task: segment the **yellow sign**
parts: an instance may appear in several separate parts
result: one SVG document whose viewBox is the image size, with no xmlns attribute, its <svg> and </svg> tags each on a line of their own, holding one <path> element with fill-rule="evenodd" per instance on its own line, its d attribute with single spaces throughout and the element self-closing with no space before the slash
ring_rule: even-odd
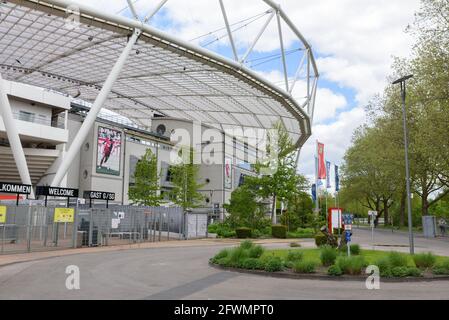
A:
<svg viewBox="0 0 449 320">
<path fill-rule="evenodd" d="M 54 222 L 57 223 L 73 223 L 74 221 L 75 214 L 75 210 L 72 208 L 55 208 L 54 218 Z"/>
<path fill-rule="evenodd" d="M 0 224 L 5 224 L 6 222 L 7 207 L 5 206 L 0 206 Z"/>
</svg>

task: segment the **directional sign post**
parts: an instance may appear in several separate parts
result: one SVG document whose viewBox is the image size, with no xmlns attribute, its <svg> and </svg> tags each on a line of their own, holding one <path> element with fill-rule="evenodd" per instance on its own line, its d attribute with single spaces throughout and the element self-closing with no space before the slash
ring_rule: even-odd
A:
<svg viewBox="0 0 449 320">
<path fill-rule="evenodd" d="M 0 193 L 16 194 L 17 195 L 17 199 L 16 203 L 17 207 L 19 205 L 20 195 L 30 195 L 32 191 L 32 187 L 31 185 L 27 185 L 11 183 L 0 182 Z"/>
<path fill-rule="evenodd" d="M 351 256 L 350 247 L 351 238 L 352 234 L 352 227 L 354 219 L 354 216 L 351 214 L 344 214 L 342 217 L 344 222 L 346 242 L 347 242 L 347 248 L 348 256 Z"/>
<path fill-rule="evenodd" d="M 369 211 L 368 214 L 371 218 L 371 222 L 372 236 L 372 245 L 374 249 L 374 229 L 375 225 L 374 221 L 378 214 L 378 212 L 376 211 Z"/>
<path fill-rule="evenodd" d="M 70 199 L 71 198 L 78 198 L 79 194 L 79 190 L 77 189 L 62 188 L 56 187 L 42 186 L 38 186 L 36 191 L 36 195 L 39 196 L 45 196 L 45 207 L 47 207 L 47 201 L 49 196 L 54 197 L 58 197 L 67 198 L 67 207 L 69 207 Z"/>
<path fill-rule="evenodd" d="M 90 203 L 90 207 L 92 207 L 92 200 L 99 200 L 106 201 L 106 208 L 110 207 L 109 206 L 109 201 L 114 201 L 116 196 L 115 193 L 106 192 L 98 191 L 85 191 L 84 193 L 84 197 L 85 199 L 89 199 Z"/>
</svg>

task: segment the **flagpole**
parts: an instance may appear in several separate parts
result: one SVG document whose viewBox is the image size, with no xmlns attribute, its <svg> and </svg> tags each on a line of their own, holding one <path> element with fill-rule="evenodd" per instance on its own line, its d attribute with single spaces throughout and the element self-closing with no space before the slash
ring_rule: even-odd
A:
<svg viewBox="0 0 449 320">
<path fill-rule="evenodd" d="M 316 214 L 319 215 L 319 192 L 318 177 L 319 171 L 318 173 L 319 167 L 319 152 L 318 148 L 319 148 L 318 144 L 319 144 L 318 140 L 316 140 L 316 162 L 315 160 L 316 166 L 316 187 L 316 195 L 317 193 L 316 200 Z"/>
</svg>

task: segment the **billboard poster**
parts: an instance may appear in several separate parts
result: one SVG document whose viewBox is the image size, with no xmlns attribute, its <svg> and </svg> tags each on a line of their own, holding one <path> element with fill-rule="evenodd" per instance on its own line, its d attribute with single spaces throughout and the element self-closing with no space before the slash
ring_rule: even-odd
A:
<svg viewBox="0 0 449 320">
<path fill-rule="evenodd" d="M 228 189 L 232 189 L 233 185 L 233 176 L 232 172 L 233 168 L 233 162 L 231 158 L 226 158 L 225 160 L 225 164 L 224 168 L 225 172 L 224 171 L 225 177 L 224 175 L 225 183 L 225 188 Z"/>
<path fill-rule="evenodd" d="M 105 174 L 117 176 L 120 176 L 120 162 L 121 154 L 122 134 L 120 131 L 114 130 L 109 128 L 99 127 L 97 141 L 98 145 L 97 152 L 97 168 L 96 172 L 100 174 Z"/>
</svg>

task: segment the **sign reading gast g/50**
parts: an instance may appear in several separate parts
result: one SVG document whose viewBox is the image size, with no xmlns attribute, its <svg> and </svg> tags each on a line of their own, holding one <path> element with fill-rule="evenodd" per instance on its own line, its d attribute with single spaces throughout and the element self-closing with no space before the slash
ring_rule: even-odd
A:
<svg viewBox="0 0 449 320">
<path fill-rule="evenodd" d="M 115 199 L 115 193 L 104 192 L 98 191 L 85 191 L 84 194 L 84 198 L 86 199 L 97 200 L 114 201 Z"/>
</svg>

